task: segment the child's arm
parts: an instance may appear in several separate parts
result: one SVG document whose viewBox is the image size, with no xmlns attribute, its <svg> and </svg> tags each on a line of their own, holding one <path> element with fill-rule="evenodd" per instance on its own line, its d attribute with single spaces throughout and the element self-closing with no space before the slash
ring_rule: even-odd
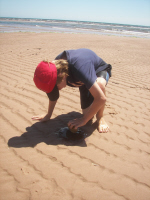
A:
<svg viewBox="0 0 150 200">
<path fill-rule="evenodd" d="M 88 110 L 82 118 L 76 119 L 69 121 L 68 125 L 70 129 L 71 128 L 73 127 L 76 128 L 83 126 L 97 113 L 104 104 L 106 100 L 106 96 L 105 95 L 99 86 L 97 82 L 95 82 L 91 88 L 89 90 L 92 95 L 94 98 L 94 100 L 92 104 Z"/>
<path fill-rule="evenodd" d="M 57 101 L 50 101 L 49 99 L 48 113 L 45 115 L 34 116 L 33 115 L 32 120 L 38 120 L 42 122 L 47 121 L 51 118 L 53 111 Z"/>
</svg>

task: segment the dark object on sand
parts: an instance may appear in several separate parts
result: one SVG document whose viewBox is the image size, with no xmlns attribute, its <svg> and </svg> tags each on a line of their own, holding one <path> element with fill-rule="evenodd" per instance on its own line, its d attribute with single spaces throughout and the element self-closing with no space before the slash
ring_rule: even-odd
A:
<svg viewBox="0 0 150 200">
<path fill-rule="evenodd" d="M 86 135 L 83 130 L 82 131 L 79 127 L 76 133 L 71 132 L 69 128 L 67 127 L 63 127 L 65 128 L 62 128 L 58 131 L 55 133 L 58 134 L 59 137 L 69 140 L 78 140 L 83 139 L 87 136 Z"/>
</svg>

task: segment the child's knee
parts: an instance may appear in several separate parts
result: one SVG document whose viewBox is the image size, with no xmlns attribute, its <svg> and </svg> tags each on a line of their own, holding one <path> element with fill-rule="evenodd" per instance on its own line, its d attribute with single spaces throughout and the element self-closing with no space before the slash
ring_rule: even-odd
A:
<svg viewBox="0 0 150 200">
<path fill-rule="evenodd" d="M 99 86 L 102 90 L 104 92 L 105 92 L 106 80 L 103 78 L 99 77 L 98 79 L 97 77 L 97 82 Z"/>
</svg>

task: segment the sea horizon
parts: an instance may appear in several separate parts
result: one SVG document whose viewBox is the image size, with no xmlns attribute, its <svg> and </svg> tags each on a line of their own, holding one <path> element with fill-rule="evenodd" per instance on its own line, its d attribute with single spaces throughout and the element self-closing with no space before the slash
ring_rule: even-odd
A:
<svg viewBox="0 0 150 200">
<path fill-rule="evenodd" d="M 132 37 L 150 38 L 150 26 L 140 25 L 123 24 L 115 23 L 102 22 L 88 21 L 71 20 L 57 19 L 50 19 L 34 18 L 30 18 L 8 17 L 0 17 L 0 32 L 21 32 L 19 31 L 26 32 L 59 32 L 76 33 L 95 34 L 110 35 L 114 35 Z"/>
<path fill-rule="evenodd" d="M 105 22 L 101 21 L 103 22 L 98 21 L 92 21 L 80 20 L 76 20 L 62 19 L 55 19 L 51 18 L 53 19 L 45 18 L 30 18 L 24 17 L 26 18 L 20 17 L 0 17 L 0 19 L 33 19 L 37 20 L 35 19 L 40 20 L 51 20 L 60 21 L 64 21 L 79 22 L 88 22 L 92 23 L 93 22 L 93 23 L 112 24 L 123 25 L 134 26 L 149 27 L 150 29 L 150 24 L 149 26 L 147 25 L 135 24 L 131 24 L 119 23 L 115 22 L 117 23 L 111 22 Z"/>
</svg>

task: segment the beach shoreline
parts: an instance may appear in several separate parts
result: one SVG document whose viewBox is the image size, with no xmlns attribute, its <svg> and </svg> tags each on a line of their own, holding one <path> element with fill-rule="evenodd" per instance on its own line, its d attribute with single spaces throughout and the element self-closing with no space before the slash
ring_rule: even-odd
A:
<svg viewBox="0 0 150 200">
<path fill-rule="evenodd" d="M 0 135 L 1 139 L 0 156 L 0 199 L 23 200 L 47 200 L 51 199 L 56 200 L 120 200 L 148 200 L 150 196 L 150 160 L 149 156 L 150 152 L 150 85 L 149 67 L 150 51 L 150 39 L 89 34 L 52 33 L 19 32 L 15 33 L 0 33 L 0 91 L 1 95 L 0 114 L 1 119 L 0 122 L 1 128 Z M 110 132 L 99 134 L 96 128 L 95 123 L 82 127 L 88 137 L 81 141 L 77 142 L 67 141 L 57 137 L 56 132 L 61 128 L 67 126 L 67 122 L 71 119 L 79 117 L 81 113 L 79 92 L 78 88 L 67 87 L 60 92 L 60 96 L 50 121 L 43 123 L 31 120 L 32 115 L 46 114 L 48 105 L 48 99 L 46 94 L 36 88 L 33 82 L 33 76 L 35 68 L 40 61 L 47 59 L 51 61 L 61 52 L 68 49 L 76 49 L 79 48 L 88 48 L 92 50 L 104 60 L 112 65 L 112 76 L 109 81 L 106 89 L 107 101 L 104 116 L 110 128 Z"/>
<path fill-rule="evenodd" d="M 67 20 L 46 19 L 22 18 L 0 18 L 0 32 L 38 32 L 36 33 L 47 32 L 69 33 L 74 34 L 72 33 L 88 34 L 109 35 L 121 36 L 126 37 L 149 38 L 150 40 L 150 27 L 148 26 L 135 25 L 121 24 L 110 23 L 98 22 L 83 21 Z"/>
</svg>

